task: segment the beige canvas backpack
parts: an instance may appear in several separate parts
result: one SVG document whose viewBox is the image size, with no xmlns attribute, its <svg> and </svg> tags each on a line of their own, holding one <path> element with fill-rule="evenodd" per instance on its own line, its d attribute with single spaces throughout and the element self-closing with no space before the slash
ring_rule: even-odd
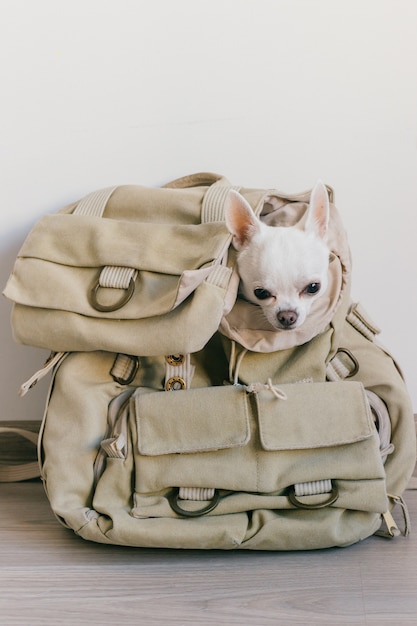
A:
<svg viewBox="0 0 417 626">
<path fill-rule="evenodd" d="M 376 533 L 392 536 L 408 531 L 407 509 L 402 496 L 415 466 L 415 424 L 405 383 L 394 359 L 375 341 L 378 330 L 361 307 L 350 300 L 350 254 L 345 233 L 329 187 L 331 202 L 329 288 L 301 328 L 282 332 L 260 327 L 253 305 L 239 298 L 235 256 L 224 220 L 224 204 L 231 186 L 222 176 L 196 173 L 157 189 L 138 186 L 123 186 L 92 193 L 80 201 L 40 220 L 26 239 L 4 293 L 13 302 L 12 325 L 16 341 L 51 350 L 51 359 L 24 387 L 24 392 L 45 373 L 53 374 L 39 441 L 40 471 L 52 509 L 61 522 L 87 540 L 142 547 L 290 550 L 349 545 Z M 278 191 L 238 188 L 260 218 L 272 225 L 290 226 L 302 220 L 311 194 L 288 195 Z M 396 523 L 391 512 L 396 503 L 404 514 L 405 524 Z"/>
</svg>

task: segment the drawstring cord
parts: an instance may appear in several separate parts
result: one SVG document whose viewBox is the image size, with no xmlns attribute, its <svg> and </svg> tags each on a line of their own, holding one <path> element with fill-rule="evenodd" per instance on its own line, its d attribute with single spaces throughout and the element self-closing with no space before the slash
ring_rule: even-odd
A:
<svg viewBox="0 0 417 626">
<path fill-rule="evenodd" d="M 234 379 L 233 383 L 238 385 L 238 382 L 240 367 L 244 357 L 246 354 L 248 350 L 244 349 L 239 355 L 236 362 L 236 366 Z"/>
<path fill-rule="evenodd" d="M 232 340 L 231 343 L 231 352 L 229 362 L 229 382 L 232 383 L 233 381 L 233 371 L 235 366 L 236 354 L 236 342 Z"/>
<path fill-rule="evenodd" d="M 240 367 L 243 360 L 248 351 L 247 349 L 243 349 L 241 353 L 237 357 L 236 342 L 232 340 L 231 345 L 231 351 L 229 365 L 229 381 L 235 385 L 238 385 Z M 258 393 L 265 390 L 269 390 L 274 395 L 276 399 L 282 400 L 286 400 L 287 396 L 283 391 L 273 384 L 272 379 L 269 377 L 266 384 L 258 382 L 252 383 L 246 386 L 245 389 L 248 393 Z"/>
<path fill-rule="evenodd" d="M 271 391 L 276 398 L 280 400 L 287 400 L 287 395 L 283 391 L 273 384 L 271 378 L 269 378 L 266 384 L 261 383 L 257 382 L 258 383 L 252 383 L 249 385 L 245 386 L 246 391 L 250 393 L 259 393 L 260 391 L 267 390 Z"/>
<path fill-rule="evenodd" d="M 239 374 L 241 364 L 244 357 L 248 351 L 247 349 L 243 349 L 237 358 L 236 341 L 231 341 L 231 351 L 229 365 L 229 382 L 235 385 L 238 384 Z"/>
</svg>

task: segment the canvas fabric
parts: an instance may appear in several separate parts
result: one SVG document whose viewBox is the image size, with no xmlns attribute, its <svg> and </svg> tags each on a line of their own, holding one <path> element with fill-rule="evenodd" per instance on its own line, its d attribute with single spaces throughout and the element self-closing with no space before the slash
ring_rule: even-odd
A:
<svg viewBox="0 0 417 626">
<path fill-rule="evenodd" d="M 230 247 L 231 238 L 224 223 L 224 202 L 231 184 L 219 175 L 197 174 L 174 182 L 162 189 L 133 186 L 122 186 L 98 191 L 54 214 L 44 216 L 34 227 L 22 246 L 4 293 L 13 302 L 12 325 L 16 342 L 57 351 L 88 351 L 99 349 L 145 355 L 181 352 L 191 353 L 201 349 L 218 329 L 254 351 L 275 351 L 303 343 L 322 330 L 332 318 L 349 281 L 350 260 L 346 237 L 337 211 L 332 204 L 329 245 L 332 251 L 329 275 L 330 284 L 325 296 L 317 300 L 307 322 L 299 329 L 280 334 L 270 327 L 259 328 L 259 320 L 253 318 L 253 305 L 237 299 L 238 279 L 234 266 L 234 252 Z M 256 190 L 233 186 L 241 192 L 258 215 L 272 225 L 302 225 L 309 197 L 309 192 L 290 196 L 274 190 Z M 123 270 L 137 273 L 131 298 L 122 307 L 131 280 L 121 286 L 110 276 Z M 92 300 L 93 295 L 100 304 L 115 310 L 99 311 Z"/>
<path fill-rule="evenodd" d="M 352 545 L 391 524 L 393 503 L 400 502 L 414 468 L 416 451 L 414 419 L 406 386 L 395 360 L 377 341 L 378 330 L 364 310 L 350 299 L 350 252 L 331 189 L 329 292 L 313 309 L 310 321 L 299 330 L 277 331 L 265 325 L 261 328 L 253 305 L 238 298 L 238 280 L 231 240 L 224 223 L 224 202 L 231 184 L 219 175 L 198 174 L 175 181 L 162 189 L 128 186 L 96 194 L 86 202 L 88 214 L 76 212 L 79 202 L 39 221 L 23 246 L 4 294 L 14 302 L 12 323 L 16 341 L 53 350 L 52 380 L 39 441 L 40 470 L 51 506 L 59 520 L 87 540 L 141 547 L 208 549 L 300 550 Z M 264 222 L 281 226 L 302 225 L 310 193 L 290 195 L 274 190 L 258 190 L 237 187 Z M 114 311 L 97 311 L 94 296 L 106 305 L 121 302 L 133 282 L 136 286 L 129 302 Z M 102 268 L 129 269 L 127 277 L 117 269 L 116 287 L 108 287 L 113 271 Z"/>
</svg>

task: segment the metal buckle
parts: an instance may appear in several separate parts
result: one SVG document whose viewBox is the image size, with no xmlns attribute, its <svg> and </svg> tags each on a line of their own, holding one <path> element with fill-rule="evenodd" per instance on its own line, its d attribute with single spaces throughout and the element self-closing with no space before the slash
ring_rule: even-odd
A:
<svg viewBox="0 0 417 626">
<path fill-rule="evenodd" d="M 200 509 L 193 511 L 188 510 L 184 509 L 178 504 L 179 494 L 179 488 L 175 488 L 168 497 L 168 501 L 171 508 L 174 512 L 183 517 L 188 517 L 193 518 L 203 516 L 210 512 L 216 508 L 220 500 L 220 495 L 218 490 L 216 489 L 213 497 L 210 503 L 206 506 Z"/>
<path fill-rule="evenodd" d="M 359 369 L 359 363 L 358 361 L 351 352 L 351 351 L 345 348 L 338 348 L 336 355 L 336 356 L 340 353 L 347 355 L 352 362 L 353 364 L 353 368 L 349 370 L 349 374 L 345 378 L 350 378 L 354 376 L 358 373 Z"/>
<path fill-rule="evenodd" d="M 129 385 L 134 379 L 137 373 L 139 366 L 139 357 L 135 356 L 118 353 L 114 361 L 111 369 L 109 373 L 112 377 L 114 381 L 122 385 Z M 117 370 L 121 359 L 123 364 L 121 368 L 123 375 L 119 375 L 119 373 Z M 126 361 L 128 361 L 128 365 L 126 368 Z"/>
<path fill-rule="evenodd" d="M 298 508 L 303 509 L 321 509 L 331 505 L 338 499 L 339 493 L 337 487 L 333 486 L 331 491 L 327 500 L 321 503 L 315 504 L 310 504 L 304 503 L 299 500 L 295 494 L 295 489 L 293 485 L 288 492 L 288 498 L 293 505 Z"/>
<path fill-rule="evenodd" d="M 124 292 L 121 298 L 115 303 L 111 305 L 107 305 L 101 304 L 98 300 L 98 292 L 101 286 L 98 278 L 89 293 L 89 301 L 92 307 L 96 310 L 100 312 L 113 312 L 118 310 L 124 306 L 132 297 L 134 293 L 135 289 L 135 281 L 133 277 L 132 277 L 127 288 L 123 290 Z"/>
</svg>

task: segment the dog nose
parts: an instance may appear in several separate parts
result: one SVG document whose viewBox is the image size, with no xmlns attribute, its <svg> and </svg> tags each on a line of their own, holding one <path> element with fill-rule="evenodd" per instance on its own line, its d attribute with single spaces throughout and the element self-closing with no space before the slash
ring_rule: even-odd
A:
<svg viewBox="0 0 417 626">
<path fill-rule="evenodd" d="M 289 328 L 295 324 L 298 318 L 298 315 L 296 311 L 292 310 L 284 310 L 279 312 L 278 313 L 277 318 L 282 327 L 287 328 Z"/>
</svg>

